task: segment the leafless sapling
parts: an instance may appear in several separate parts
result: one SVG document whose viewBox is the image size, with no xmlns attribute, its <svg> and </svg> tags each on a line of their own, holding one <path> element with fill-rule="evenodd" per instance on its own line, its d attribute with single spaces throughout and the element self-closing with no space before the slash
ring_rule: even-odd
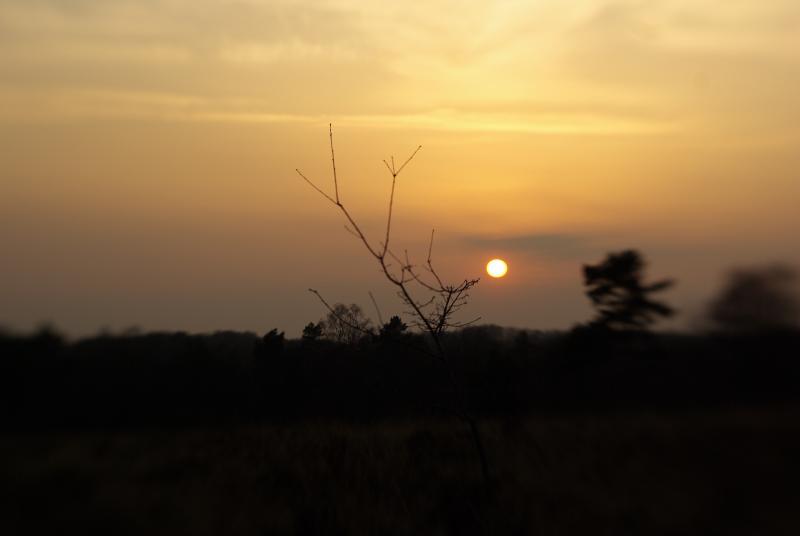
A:
<svg viewBox="0 0 800 536">
<path fill-rule="evenodd" d="M 455 284 L 445 283 L 435 268 L 432 260 L 435 231 L 431 231 L 426 261 L 420 268 L 412 263 L 406 249 L 400 254 L 390 247 L 395 192 L 398 177 L 423 146 L 418 146 L 400 166 L 396 166 L 394 157 L 383 161 L 391 178 L 391 184 L 385 230 L 382 240 L 375 243 L 369 240 L 342 201 L 337 174 L 332 126 L 329 126 L 330 152 L 334 191 L 331 196 L 297 169 L 299 176 L 342 213 L 346 221 L 345 229 L 359 240 L 378 264 L 383 275 L 395 288 L 400 299 L 404 305 L 411 325 L 427 335 L 433 350 L 427 352 L 442 365 L 454 395 L 454 413 L 469 426 L 476 451 L 478 455 L 484 480 L 489 483 L 488 461 L 475 418 L 468 411 L 465 393 L 457 379 L 444 346 L 443 335 L 450 329 L 463 327 L 475 322 L 478 318 L 465 322 L 456 321 L 455 316 L 467 303 L 471 289 L 478 283 L 480 279 L 467 279 Z M 330 312 L 335 311 L 317 290 L 310 289 Z"/>
</svg>

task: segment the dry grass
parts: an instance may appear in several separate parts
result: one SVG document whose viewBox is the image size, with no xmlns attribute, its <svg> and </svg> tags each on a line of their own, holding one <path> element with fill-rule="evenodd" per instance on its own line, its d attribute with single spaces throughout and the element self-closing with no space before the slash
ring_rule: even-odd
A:
<svg viewBox="0 0 800 536">
<path fill-rule="evenodd" d="M 798 410 L 760 410 L 696 414 L 533 417 L 482 422 L 495 483 L 494 493 L 487 497 L 467 431 L 459 422 L 415 421 L 361 425 L 329 423 L 197 429 L 7 435 L 0 441 L 0 491 L 5 498 L 0 507 L 0 534 L 57 533 L 76 530 L 84 534 L 610 534 L 799 534 L 795 487 L 800 475 Z"/>
</svg>

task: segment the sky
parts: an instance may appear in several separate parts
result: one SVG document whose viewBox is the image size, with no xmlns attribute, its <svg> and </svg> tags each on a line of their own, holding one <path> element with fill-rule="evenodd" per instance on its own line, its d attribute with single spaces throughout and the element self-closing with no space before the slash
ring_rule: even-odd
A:
<svg viewBox="0 0 800 536">
<path fill-rule="evenodd" d="M 795 0 L 686 0 L 632 1 L 582 0 L 371 2 L 348 0 L 0 0 L 0 326 L 25 331 L 48 321 L 73 336 L 126 329 L 208 331 L 228 329 L 264 332 L 274 327 L 294 336 L 326 312 L 307 288 L 316 288 L 331 302 L 358 303 L 371 314 L 371 290 L 386 317 L 403 308 L 361 244 L 345 231 L 341 215 L 296 175 L 295 167 L 332 192 L 327 124 L 333 123 L 342 200 L 374 241 L 380 240 L 391 183 L 382 159 L 403 159 L 419 145 L 424 146 L 398 180 L 392 241 L 415 261 L 425 261 L 431 228 L 437 229 L 433 260 L 449 281 L 482 276 L 463 315 L 506 326 L 548 329 L 568 328 L 593 314 L 582 290 L 581 265 L 600 261 L 607 252 L 635 247 L 647 258 L 649 278 L 673 277 L 679 283 L 662 297 L 681 312 L 664 327 L 684 330 L 696 325 L 729 269 L 781 261 L 800 265 L 800 176 L 800 4 Z M 508 260 L 509 276 L 493 281 L 482 270 L 496 255 Z"/>
</svg>

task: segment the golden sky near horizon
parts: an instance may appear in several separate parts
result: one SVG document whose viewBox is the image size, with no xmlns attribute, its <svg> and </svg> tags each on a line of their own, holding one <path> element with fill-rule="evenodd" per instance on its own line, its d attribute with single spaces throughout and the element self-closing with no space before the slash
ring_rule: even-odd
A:
<svg viewBox="0 0 800 536">
<path fill-rule="evenodd" d="M 606 251 L 636 247 L 650 260 L 652 277 L 674 276 L 680 284 L 664 297 L 684 313 L 677 325 L 691 323 L 728 268 L 777 261 L 800 262 L 796 236 L 800 228 L 800 105 L 800 3 L 793 0 L 711 2 L 698 0 L 633 1 L 423 2 L 159 0 L 0 0 L 0 324 L 25 330 L 46 319 L 74 334 L 140 324 L 144 329 L 284 329 L 292 335 L 324 313 L 305 288 L 319 288 L 332 301 L 357 302 L 369 310 L 368 289 L 376 293 L 386 313 L 400 307 L 360 246 L 342 228 L 341 217 L 293 174 L 296 167 L 330 187 L 327 124 L 333 121 L 344 198 L 374 237 L 381 229 L 389 183 L 381 159 L 424 147 L 400 179 L 396 217 L 397 241 L 423 257 L 430 227 L 437 227 L 436 259 L 452 279 L 480 275 L 487 261 L 497 255 L 509 261 L 508 277 L 481 281 L 469 311 L 498 324 L 544 328 L 567 327 L 591 314 L 581 290 L 580 264 L 599 260 Z"/>
</svg>

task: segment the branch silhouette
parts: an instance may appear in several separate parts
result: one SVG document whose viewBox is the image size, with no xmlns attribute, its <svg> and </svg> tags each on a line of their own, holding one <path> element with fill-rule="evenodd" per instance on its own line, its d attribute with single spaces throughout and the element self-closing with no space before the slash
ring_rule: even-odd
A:
<svg viewBox="0 0 800 536">
<path fill-rule="evenodd" d="M 329 124 L 329 134 L 334 192 L 333 196 L 327 193 L 298 169 L 295 170 L 301 178 L 341 212 L 346 220 L 345 229 L 361 241 L 371 256 L 375 259 L 386 279 L 396 288 L 398 297 L 407 308 L 405 314 L 411 318 L 410 324 L 428 335 L 435 351 L 426 353 L 435 357 L 442 364 L 456 399 L 453 412 L 469 425 L 474 445 L 480 461 L 482 474 L 488 490 L 490 479 L 487 459 L 476 421 L 467 410 L 466 394 L 456 377 L 441 339 L 448 329 L 461 328 L 478 321 L 480 317 L 464 322 L 454 320 L 455 315 L 468 303 L 470 291 L 481 279 L 466 279 L 456 284 L 446 284 L 433 265 L 433 247 L 435 230 L 432 230 L 424 269 L 430 277 L 424 278 L 412 262 L 406 249 L 402 260 L 390 247 L 395 194 L 398 177 L 423 147 L 418 145 L 398 168 L 393 156 L 383 162 L 391 177 L 391 187 L 389 196 L 384 239 L 376 244 L 370 241 L 342 201 L 337 174 L 332 124 Z M 335 314 L 334 310 L 318 291 L 310 289 L 329 311 Z"/>
<path fill-rule="evenodd" d="M 478 321 L 480 317 L 464 322 L 453 321 L 453 316 L 468 303 L 470 291 L 481 279 L 465 279 L 457 284 L 445 284 L 435 268 L 432 262 L 434 231 L 432 229 L 425 269 L 432 277 L 434 281 L 427 281 L 422 278 L 409 258 L 407 250 L 402 260 L 389 247 L 390 243 L 395 194 L 398 176 L 414 158 L 421 149 L 421 145 L 415 149 L 399 168 L 395 167 L 394 157 L 383 161 L 392 179 L 389 198 L 384 239 L 376 245 L 371 242 L 341 200 L 335 161 L 332 125 L 329 125 L 329 132 L 334 192 L 333 197 L 327 193 L 298 169 L 295 169 L 299 176 L 340 211 L 347 221 L 345 229 L 359 239 L 373 258 L 377 261 L 386 279 L 394 285 L 402 302 L 408 307 L 407 314 L 412 317 L 412 325 L 431 335 L 437 348 L 442 345 L 438 337 L 448 329 L 464 327 Z M 425 298 L 419 298 L 415 295 L 421 290 L 431 293 Z M 415 283 L 420 288 L 416 291 L 411 288 L 411 283 Z M 321 295 L 315 290 L 314 294 L 321 299 Z M 442 359 L 446 361 L 446 357 L 442 351 Z"/>
</svg>

